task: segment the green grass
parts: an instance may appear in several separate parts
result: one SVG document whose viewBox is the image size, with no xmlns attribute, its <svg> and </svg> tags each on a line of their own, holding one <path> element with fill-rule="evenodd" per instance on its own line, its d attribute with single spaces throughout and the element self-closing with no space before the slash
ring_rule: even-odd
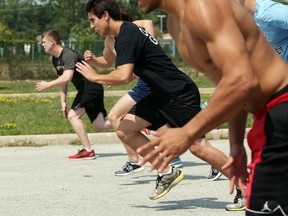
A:
<svg viewBox="0 0 288 216">
<path fill-rule="evenodd" d="M 22 97 L 18 98 L 4 97 L 0 97 L 0 104 L 1 108 L 0 115 L 1 116 L 0 123 L 0 135 L 17 135 L 40 134 L 47 134 L 70 133 L 74 133 L 73 129 L 69 123 L 64 117 L 61 110 L 59 97 L 51 98 L 28 98 Z M 120 97 L 105 97 L 105 104 L 108 112 Z M 95 132 L 95 130 L 92 126 L 86 114 L 83 118 L 83 120 L 87 126 L 87 132 Z M 73 98 L 69 97 L 67 101 L 71 105 Z"/>
<path fill-rule="evenodd" d="M 37 81 L 35 80 L 27 80 L 5 81 L 1 81 L 0 79 L 0 94 L 24 93 L 35 93 L 35 85 Z M 214 87 L 213 83 L 207 78 L 208 77 L 200 75 L 202 76 L 193 76 L 192 78 L 198 87 L 201 88 Z M 126 85 L 112 86 L 113 87 L 104 86 L 105 91 L 106 90 L 128 90 L 132 88 L 136 85 L 137 81 L 138 80 L 133 80 L 132 82 Z M 57 88 L 52 88 L 42 92 L 57 92 L 60 90 Z M 69 87 L 69 91 L 75 91 L 74 87 L 70 82 Z"/>
<path fill-rule="evenodd" d="M 0 136 L 7 135 L 19 135 L 42 134 L 51 134 L 74 133 L 73 129 L 67 120 L 63 116 L 60 105 L 60 97 L 50 98 L 38 98 L 18 97 L 20 98 L 4 97 L 0 97 Z M 34 92 L 35 84 L 36 81 L 16 81 L 6 82 L 0 81 L 0 93 L 29 93 Z M 192 78 L 200 88 L 209 87 L 213 87 L 213 84 L 204 76 L 197 76 Z M 109 112 L 113 106 L 119 99 L 121 97 L 105 97 L 105 106 L 107 111 Z M 132 88 L 137 83 L 134 81 L 128 85 L 110 87 L 110 88 L 105 87 L 105 90 L 127 90 Z M 84 123 L 87 125 L 87 133 L 97 132 L 92 126 L 86 114 L 83 118 Z M 201 95 L 201 101 L 209 100 L 211 95 L 205 94 Z M 68 108 L 71 104 L 74 97 L 68 97 Z M 252 122 L 251 117 L 249 117 L 248 126 L 251 126 Z M 227 124 L 223 124 L 219 128 L 227 128 Z M 70 86 L 69 91 L 75 91 L 74 87 Z M 51 89 L 50 92 L 58 92 L 58 89 Z"/>
</svg>

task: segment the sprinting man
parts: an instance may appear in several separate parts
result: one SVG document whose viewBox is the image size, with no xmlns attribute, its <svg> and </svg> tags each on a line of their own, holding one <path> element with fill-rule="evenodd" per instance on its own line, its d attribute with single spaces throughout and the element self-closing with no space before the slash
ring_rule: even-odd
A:
<svg viewBox="0 0 288 216">
<path fill-rule="evenodd" d="M 249 166 L 250 172 L 247 188 L 247 206 L 246 215 L 288 215 L 288 209 L 287 197 L 288 193 L 288 183 L 286 179 L 288 166 L 288 117 L 287 113 L 288 107 L 288 66 L 269 44 L 264 35 L 257 26 L 251 15 L 237 1 L 225 0 L 212 1 L 200 0 L 179 1 L 169 0 L 138 0 L 138 6 L 146 13 L 158 8 L 165 10 L 168 14 L 168 30 L 176 41 L 179 52 L 184 60 L 191 66 L 206 74 L 217 86 L 207 106 L 183 127 L 170 129 L 158 133 L 158 138 L 138 149 L 138 153 L 145 152 L 149 149 L 155 149 L 144 157 L 143 164 L 153 158 L 152 169 L 156 167 L 160 170 L 164 169 L 172 158 L 180 155 L 190 148 L 201 135 L 227 121 L 229 128 L 230 154 L 229 160 L 223 168 L 231 167 L 231 193 L 236 181 L 240 187 L 241 191 L 245 194 L 245 187 L 247 179 L 247 159 L 244 142 L 247 114 L 249 112 L 253 113 L 255 121 L 253 126 L 248 135 L 248 144 L 252 151 L 252 160 Z M 269 208 L 270 212 L 260 211 Z"/>
<path fill-rule="evenodd" d="M 150 88 L 143 80 L 139 79 L 136 86 L 127 93 L 121 97 L 117 103 L 113 107 L 109 113 L 108 118 L 112 125 L 115 131 L 116 131 L 122 119 L 135 104 L 145 97 L 150 94 Z M 116 56 L 116 52 L 114 46 L 115 41 L 114 36 L 106 36 L 104 41 L 104 45 L 103 56 L 99 56 L 97 57 L 93 55 L 92 51 L 86 50 L 84 54 L 85 61 L 97 67 L 104 68 L 108 68 L 113 67 Z M 124 143 L 123 144 L 128 155 L 128 160 L 121 168 L 113 173 L 117 176 L 124 176 L 136 173 L 142 171 L 145 167 L 139 165 L 139 156 L 137 152 L 129 146 Z M 120 7 L 122 21 L 129 21 L 134 23 L 139 26 L 143 27 L 150 35 L 154 36 L 154 31 L 153 22 L 150 20 L 137 20 L 133 21 L 132 16 L 127 12 L 125 8 Z M 172 165 L 178 167 L 182 167 L 183 164 L 179 156 L 171 162 Z"/>
<path fill-rule="evenodd" d="M 64 117 L 69 121 L 77 134 L 83 147 L 77 154 L 68 156 L 70 160 L 95 159 L 96 157 L 95 153 L 91 146 L 86 130 L 86 128 L 81 118 L 86 112 L 94 127 L 99 130 L 112 129 L 110 122 L 105 120 L 106 112 L 104 105 L 104 97 L 103 86 L 100 84 L 91 82 L 87 80 L 80 74 L 76 70 L 76 63 L 84 60 L 84 58 L 76 53 L 76 52 L 70 49 L 63 47 L 60 42 L 60 36 L 58 32 L 54 30 L 47 30 L 43 35 L 42 45 L 46 53 L 52 54 L 52 63 L 56 70 L 58 78 L 50 82 L 42 81 L 36 83 L 36 90 L 41 91 L 55 87 L 60 87 L 61 106 Z M 67 103 L 66 101 L 68 89 L 68 84 L 71 80 L 77 90 L 77 94 L 68 113 L 67 109 Z"/>
<path fill-rule="evenodd" d="M 114 0 L 90 0 L 86 5 L 86 11 L 92 28 L 102 36 L 112 35 L 116 38 L 115 45 L 117 56 L 114 70 L 108 74 L 99 74 L 85 62 L 81 63 L 77 63 L 77 70 L 89 80 L 103 84 L 113 85 L 129 83 L 133 78 L 133 72 L 150 87 L 151 93 L 136 104 L 122 120 L 116 132 L 119 138 L 126 144 L 135 150 L 139 147 L 144 145 L 150 140 L 139 131 L 146 127 L 155 130 L 166 124 L 172 127 L 179 127 L 184 125 L 200 111 L 200 95 L 197 87 L 191 78 L 177 68 L 161 47 L 156 39 L 154 38 L 142 28 L 130 22 L 124 22 L 120 20 L 118 5 Z M 221 170 L 221 165 L 227 161 L 227 156 L 217 149 L 212 146 L 205 138 L 203 133 L 196 141 L 191 150 L 197 156 L 206 161 L 221 171 L 227 176 L 229 176 L 229 170 Z M 169 190 L 180 182 L 184 176 L 183 172 L 176 168 L 169 165 L 160 170 L 156 182 L 156 188 L 149 198 L 155 200 L 165 195 Z M 147 155 L 153 148 L 141 152 L 141 156 Z M 150 158 L 150 163 L 155 163 L 154 158 Z M 174 158 L 170 157 L 168 160 L 170 161 Z"/>
</svg>

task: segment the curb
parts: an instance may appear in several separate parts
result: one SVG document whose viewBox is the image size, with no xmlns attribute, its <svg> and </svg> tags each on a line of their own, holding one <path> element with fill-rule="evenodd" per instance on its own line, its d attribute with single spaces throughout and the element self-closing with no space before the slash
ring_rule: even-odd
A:
<svg viewBox="0 0 288 216">
<path fill-rule="evenodd" d="M 42 97 L 58 97 L 61 95 L 57 92 L 36 92 L 34 93 L 20 93 L 4 94 L 0 94 L 0 97 L 37 97 L 35 98 Z M 129 91 L 127 90 L 105 90 L 104 92 L 104 96 L 117 96 L 121 97 L 122 96 Z M 200 93 L 203 94 L 211 94 L 214 92 L 215 88 L 199 88 Z M 68 96 L 75 96 L 76 94 L 76 92 L 68 92 Z"/>
<path fill-rule="evenodd" d="M 48 135 L 28 135 L 6 136 L 0 136 L 0 147 L 7 147 L 11 146 L 15 147 L 26 146 L 59 145 L 76 143 L 79 140 L 76 134 L 50 134 Z M 88 133 L 88 136 L 92 144 L 111 144 L 120 143 L 120 142 L 115 132 L 103 132 L 99 133 Z M 228 139 L 228 129 L 215 129 L 206 134 L 207 139 L 212 140 Z M 246 128 L 246 136 L 250 129 L 251 128 Z M 151 135 L 147 136 L 151 139 L 155 138 Z"/>
</svg>

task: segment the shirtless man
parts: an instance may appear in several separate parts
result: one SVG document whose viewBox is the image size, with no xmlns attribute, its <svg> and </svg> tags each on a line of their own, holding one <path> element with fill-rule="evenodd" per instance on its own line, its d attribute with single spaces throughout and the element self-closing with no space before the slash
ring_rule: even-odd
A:
<svg viewBox="0 0 288 216">
<path fill-rule="evenodd" d="M 258 28 L 253 18 L 238 2 L 230 0 L 207 1 L 201 0 L 176 1 L 172 0 L 138 0 L 138 6 L 146 13 L 158 8 L 165 10 L 168 14 L 167 26 L 169 31 L 176 42 L 179 52 L 184 60 L 192 67 L 206 74 L 217 86 L 207 106 L 183 127 L 170 129 L 165 131 L 157 132 L 158 138 L 138 149 L 139 153 L 158 146 L 154 150 L 145 156 L 142 164 L 156 157 L 150 168 L 156 167 L 160 170 L 165 168 L 171 159 L 182 154 L 193 146 L 194 141 L 203 134 L 223 123 L 228 121 L 229 130 L 230 154 L 228 161 L 223 168 L 231 167 L 231 188 L 229 192 L 233 192 L 233 185 L 237 182 L 244 194 L 245 192 L 244 186 L 247 180 L 247 157 L 244 145 L 244 139 L 247 116 L 247 112 L 254 113 L 255 122 L 248 136 L 248 143 L 252 151 L 252 160 L 249 166 L 250 172 L 247 188 L 247 206 L 246 215 L 262 215 L 264 210 L 267 215 L 288 214 L 288 205 L 287 201 L 288 189 L 287 175 L 288 157 L 288 117 L 287 113 L 288 105 L 288 66 L 267 42 L 265 36 Z"/>
<path fill-rule="evenodd" d="M 151 88 L 151 93 L 146 97 L 137 103 L 133 107 L 121 122 L 116 132 L 121 141 L 127 144 L 135 150 L 140 146 L 144 145 L 150 140 L 140 132 L 145 126 L 155 130 L 168 123 L 170 127 L 176 127 L 183 126 L 201 110 L 200 105 L 200 95 L 197 87 L 191 78 L 177 68 L 161 47 L 158 41 L 154 38 L 142 28 L 130 22 L 124 22 L 120 20 L 118 7 L 115 0 L 89 0 L 86 6 L 86 11 L 91 27 L 102 36 L 113 35 L 116 39 L 115 44 L 115 48 L 117 55 L 115 63 L 115 69 L 107 74 L 99 74 L 90 66 L 85 62 L 76 64 L 77 71 L 91 81 L 110 85 L 125 84 L 130 82 L 134 73 L 146 83 Z M 229 170 L 222 170 L 221 167 L 228 159 L 225 154 L 212 146 L 205 138 L 203 133 L 195 142 L 191 151 L 195 155 L 220 170 L 227 176 L 229 176 Z M 149 198 L 153 200 L 160 198 L 169 192 L 171 188 L 178 184 L 184 177 L 183 172 L 173 166 L 167 166 L 158 173 L 155 189 Z M 150 151 L 148 150 L 140 155 L 144 156 Z M 170 157 L 169 162 L 174 158 Z M 153 158 L 149 161 L 153 162 Z"/>
</svg>

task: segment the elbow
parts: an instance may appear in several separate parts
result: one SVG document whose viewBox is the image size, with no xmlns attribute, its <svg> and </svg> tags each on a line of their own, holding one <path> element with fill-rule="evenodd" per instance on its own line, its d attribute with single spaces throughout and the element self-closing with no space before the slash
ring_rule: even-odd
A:
<svg viewBox="0 0 288 216">
<path fill-rule="evenodd" d="M 122 78 L 121 80 L 121 84 L 129 84 L 131 81 L 131 79 L 127 78 Z"/>
<path fill-rule="evenodd" d="M 253 76 L 247 79 L 247 77 L 242 77 L 238 79 L 237 86 L 236 84 L 239 94 L 240 98 L 241 96 L 245 98 L 250 97 L 255 91 L 259 86 L 259 83 L 257 78 L 255 77 L 257 76 Z"/>
<path fill-rule="evenodd" d="M 133 79 L 133 72 L 132 74 L 121 76 L 120 81 L 121 84 L 129 84 Z"/>
<path fill-rule="evenodd" d="M 66 77 L 63 79 L 63 82 L 66 86 L 71 80 L 71 78 Z"/>
</svg>

